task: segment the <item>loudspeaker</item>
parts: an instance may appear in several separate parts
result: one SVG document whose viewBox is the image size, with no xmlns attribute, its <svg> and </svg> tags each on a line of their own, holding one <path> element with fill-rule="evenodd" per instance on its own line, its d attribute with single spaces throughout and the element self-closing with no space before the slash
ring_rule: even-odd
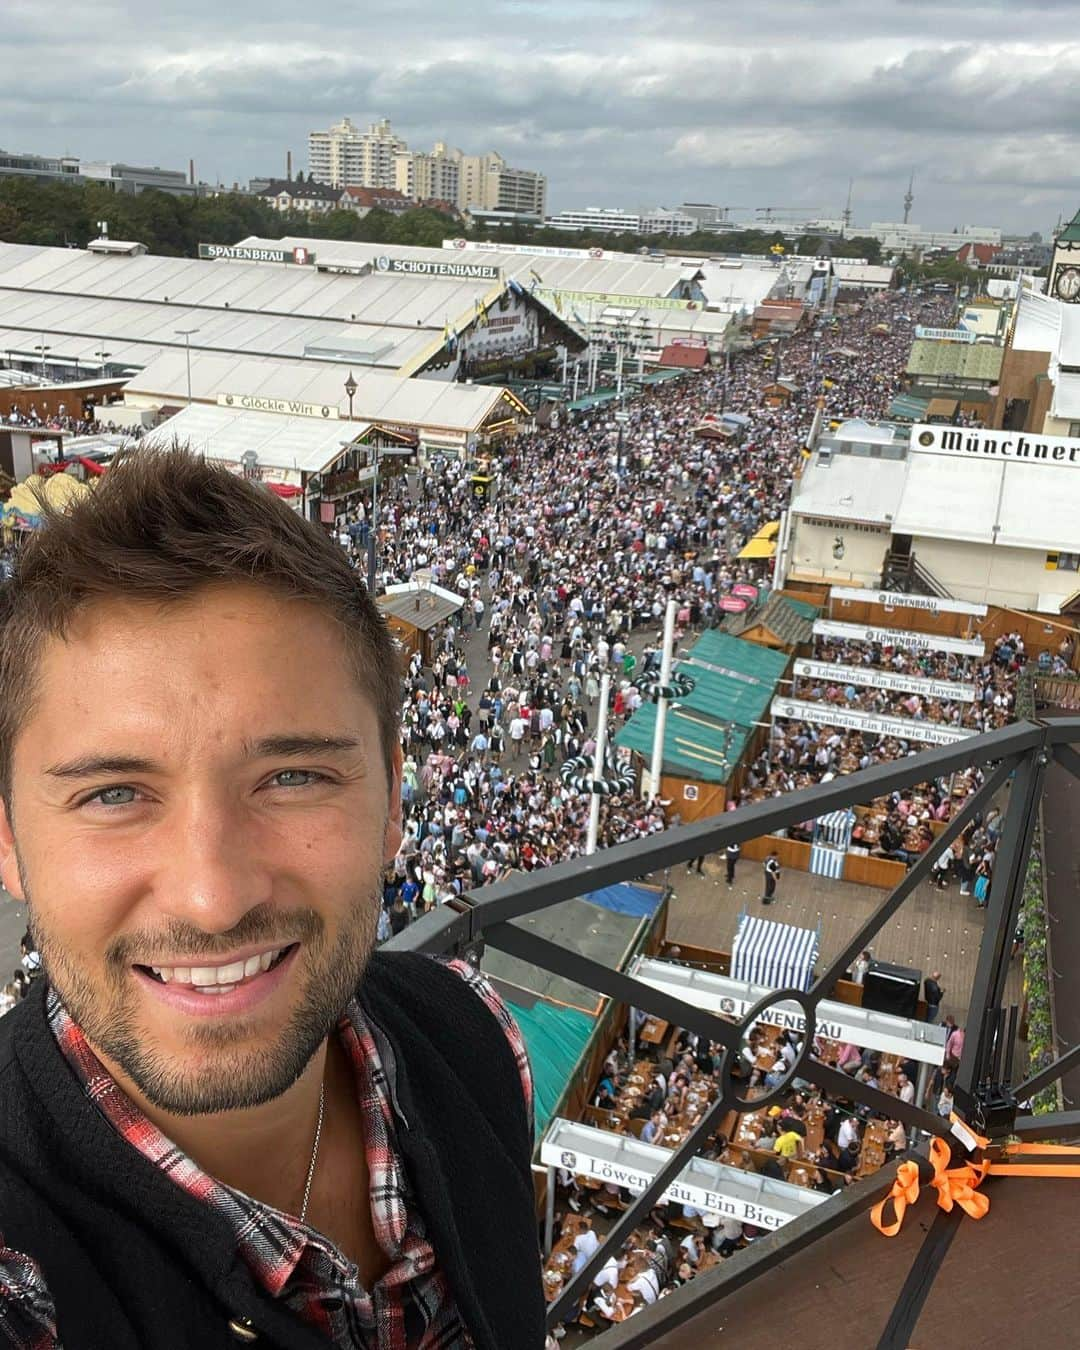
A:
<svg viewBox="0 0 1080 1350">
<path fill-rule="evenodd" d="M 915 969 L 873 960 L 864 976 L 862 1007 L 911 1019 L 915 1018 L 921 982 L 921 972 Z"/>
</svg>

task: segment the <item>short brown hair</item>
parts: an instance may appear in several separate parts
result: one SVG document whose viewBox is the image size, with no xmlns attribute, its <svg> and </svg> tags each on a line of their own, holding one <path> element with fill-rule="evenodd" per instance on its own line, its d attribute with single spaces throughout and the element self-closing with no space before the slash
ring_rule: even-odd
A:
<svg viewBox="0 0 1080 1350">
<path fill-rule="evenodd" d="M 120 597 L 164 604 L 187 598 L 207 586 L 236 583 L 265 587 L 283 598 L 308 600 L 339 624 L 359 684 L 374 702 L 388 777 L 399 726 L 401 665 L 398 648 L 361 578 L 332 539 L 256 481 L 247 480 L 181 446 L 161 449 L 138 448 L 119 455 L 94 490 L 63 511 L 42 503 L 43 524 L 21 549 L 10 581 L 0 587 L 0 791 L 10 804 L 13 743 L 31 704 L 40 652 L 47 639 L 64 636 L 76 615 L 98 599 Z"/>
</svg>

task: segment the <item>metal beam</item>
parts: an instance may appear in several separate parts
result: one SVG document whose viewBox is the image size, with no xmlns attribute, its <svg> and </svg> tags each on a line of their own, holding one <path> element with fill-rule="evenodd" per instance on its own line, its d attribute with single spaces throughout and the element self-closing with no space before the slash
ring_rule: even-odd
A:
<svg viewBox="0 0 1080 1350">
<path fill-rule="evenodd" d="M 1011 941 L 1015 926 L 1045 768 L 1050 756 L 1038 745 L 1020 762 L 1013 780 L 991 884 L 984 931 L 970 999 L 966 1038 L 955 1085 L 956 1102 L 979 1129 L 985 1125 L 976 1099 L 978 1088 L 985 1082 L 993 1056 L 996 1020 L 993 1015 L 999 1008 L 1010 963 Z"/>
<path fill-rule="evenodd" d="M 679 1176 L 688 1162 L 697 1155 L 730 1106 L 721 1094 L 657 1173 L 646 1188 L 620 1216 L 597 1249 L 578 1273 L 570 1279 L 548 1310 L 547 1325 L 550 1329 L 564 1318 L 591 1283 L 593 1276 L 633 1230 L 639 1220 L 649 1214 L 666 1190 Z"/>
<path fill-rule="evenodd" d="M 877 1346 L 877 1350 L 908 1350 L 911 1343 L 910 1338 L 918 1321 L 935 1278 L 965 1215 L 958 1205 L 949 1212 L 938 1210 L 915 1259 Z"/>
<path fill-rule="evenodd" d="M 877 1113 L 932 1134 L 945 1138 L 951 1133 L 948 1121 L 913 1104 L 907 1104 L 899 1098 L 851 1078 L 842 1071 L 811 1057 L 803 1065 L 798 1074 L 833 1094 L 856 1100 L 868 1106 Z"/>
<path fill-rule="evenodd" d="M 476 927 L 521 917 L 552 904 L 619 881 L 633 880 L 723 848 L 730 842 L 740 843 L 845 806 L 855 798 L 869 801 L 887 791 L 918 784 L 960 769 L 988 764 L 1042 745 L 1042 728 L 1024 721 L 962 742 L 956 746 L 936 748 L 900 761 L 873 766 L 854 775 L 842 775 L 830 782 L 745 806 L 716 818 L 706 819 L 546 868 L 515 874 L 501 882 L 468 893 L 462 898 L 475 905 Z"/>
<path fill-rule="evenodd" d="M 1011 756 L 991 772 L 977 792 L 972 795 L 933 844 L 914 864 L 903 879 L 836 957 L 815 982 L 810 994 L 811 1001 L 815 1004 L 828 994 L 856 956 L 865 948 L 887 920 L 897 911 L 918 885 L 928 878 L 935 861 L 962 831 L 969 820 L 991 800 L 1013 770 L 1017 760 Z"/>
<path fill-rule="evenodd" d="M 747 1285 L 831 1233 L 861 1217 L 890 1190 L 893 1178 L 891 1168 L 848 1186 L 820 1206 L 729 1257 L 723 1264 L 698 1276 L 653 1305 L 642 1308 L 633 1317 L 598 1336 L 590 1343 L 598 1350 L 645 1350 L 664 1334 L 687 1323 L 726 1296 Z M 932 1171 L 925 1159 L 910 1153 L 905 1158 L 918 1162 L 922 1181 L 928 1181 Z"/>
<path fill-rule="evenodd" d="M 1014 1133 L 1020 1137 L 1029 1136 L 1045 1139 L 1080 1139 L 1080 1110 L 1073 1111 L 1018 1116 L 1014 1125 Z"/>
<path fill-rule="evenodd" d="M 581 984 L 620 1003 L 645 1009 L 680 1027 L 684 1027 L 734 1050 L 739 1047 L 738 1027 L 712 1013 L 649 986 L 629 975 L 602 965 L 591 959 L 513 924 L 499 923 L 484 931 L 484 940 L 489 946 Z"/>
<path fill-rule="evenodd" d="M 406 927 L 403 931 L 383 944 L 382 951 L 407 951 L 440 956 L 470 942 L 472 933 L 472 911 L 458 912 L 445 903 Z"/>
<path fill-rule="evenodd" d="M 1053 754 L 1056 761 L 1075 778 L 1080 780 L 1080 755 L 1069 743 L 1059 743 L 1053 747 Z"/>
<path fill-rule="evenodd" d="M 1060 1079 L 1064 1074 L 1080 1064 L 1080 1043 L 1013 1089 L 1014 1096 L 1020 1101 L 1027 1100 L 1043 1089 Z"/>
</svg>

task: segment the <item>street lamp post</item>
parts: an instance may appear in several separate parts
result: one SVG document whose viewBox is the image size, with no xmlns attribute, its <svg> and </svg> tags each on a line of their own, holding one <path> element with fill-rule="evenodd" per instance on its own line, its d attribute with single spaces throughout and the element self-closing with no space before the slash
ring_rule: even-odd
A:
<svg viewBox="0 0 1080 1350">
<path fill-rule="evenodd" d="M 372 447 L 373 455 L 373 468 L 372 491 L 371 518 L 369 533 L 368 582 L 369 596 L 374 600 L 376 592 L 377 540 L 378 488 L 379 446 L 375 443 Z"/>
<path fill-rule="evenodd" d="M 98 358 L 100 365 L 101 380 L 105 379 L 106 360 L 112 353 L 104 349 L 103 343 L 101 348 L 95 351 L 94 355 Z"/>
<path fill-rule="evenodd" d="M 46 368 L 45 355 L 52 347 L 44 343 L 44 334 L 41 334 L 41 341 L 35 346 L 34 350 L 39 354 L 41 365 L 41 376 L 44 382 L 46 378 Z"/>
<path fill-rule="evenodd" d="M 200 331 L 197 327 L 188 329 L 180 329 L 174 330 L 177 335 L 184 336 L 185 340 L 186 365 L 187 387 L 187 403 L 190 407 L 192 401 L 191 386 L 190 345 L 190 337 Z"/>
<path fill-rule="evenodd" d="M 351 370 L 344 384 L 344 388 L 349 402 L 349 417 L 350 423 L 353 419 L 353 399 L 358 386 Z"/>
</svg>

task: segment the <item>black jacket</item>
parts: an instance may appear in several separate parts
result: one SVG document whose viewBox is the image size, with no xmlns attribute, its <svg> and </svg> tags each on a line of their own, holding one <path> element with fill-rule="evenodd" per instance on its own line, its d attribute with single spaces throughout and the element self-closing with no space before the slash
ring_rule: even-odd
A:
<svg viewBox="0 0 1080 1350">
<path fill-rule="evenodd" d="M 256 1350 L 327 1350 L 323 1335 L 259 1288 L 238 1253 L 228 1222 L 183 1190 L 121 1138 L 85 1095 L 48 1027 L 44 982 L 0 1023 L 0 1229 L 6 1244 L 37 1261 L 56 1304 L 59 1336 L 66 1350 L 234 1350 L 238 1342 L 227 1324 L 247 1318 L 258 1334 Z M 451 1285 L 460 1315 L 480 1350 L 537 1350 L 544 1345 L 544 1312 L 530 1159 L 532 1142 L 516 1064 L 503 1031 L 474 993 L 454 974 L 425 956 L 374 954 L 359 994 L 362 1008 L 391 1053 L 398 1143 L 439 1263 Z"/>
</svg>

